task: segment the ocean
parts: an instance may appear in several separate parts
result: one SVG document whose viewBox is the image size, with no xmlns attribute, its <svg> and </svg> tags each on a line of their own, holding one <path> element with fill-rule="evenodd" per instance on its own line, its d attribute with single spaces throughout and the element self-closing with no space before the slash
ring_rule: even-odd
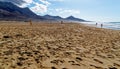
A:
<svg viewBox="0 0 120 69">
<path fill-rule="evenodd" d="M 81 23 L 86 24 L 92 25 L 98 27 L 99 28 L 101 28 L 101 24 L 103 24 L 103 28 L 116 30 L 120 30 L 120 22 L 83 22 Z M 96 26 L 96 23 L 99 25 Z"/>
</svg>

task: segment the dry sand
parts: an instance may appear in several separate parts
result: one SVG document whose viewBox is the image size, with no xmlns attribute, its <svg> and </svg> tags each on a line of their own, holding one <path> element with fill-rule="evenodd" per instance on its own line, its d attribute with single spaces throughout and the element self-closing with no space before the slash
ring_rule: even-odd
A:
<svg viewBox="0 0 120 69">
<path fill-rule="evenodd" d="M 58 24 L 58 23 L 51 24 L 47 23 L 38 23 L 40 24 L 35 23 L 31 26 L 26 22 L 0 22 L 0 69 L 120 69 L 120 31 L 111 30 L 103 29 L 92 27 L 90 27 L 75 23 Z"/>
</svg>

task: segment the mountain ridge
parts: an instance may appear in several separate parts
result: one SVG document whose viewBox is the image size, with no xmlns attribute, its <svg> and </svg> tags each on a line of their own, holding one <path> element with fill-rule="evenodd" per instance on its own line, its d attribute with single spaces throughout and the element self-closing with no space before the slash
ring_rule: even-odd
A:
<svg viewBox="0 0 120 69">
<path fill-rule="evenodd" d="M 26 20 L 31 20 L 29 19 L 34 20 L 46 20 L 61 21 L 85 21 L 85 20 L 73 17 L 74 16 L 70 16 L 66 18 L 63 18 L 59 16 L 46 15 L 42 16 L 38 15 L 31 11 L 28 7 L 24 8 L 21 8 L 16 5 L 12 4 L 14 3 L 8 2 L 4 2 L 0 1 L 0 20 L 23 20 L 21 21 Z"/>
<path fill-rule="evenodd" d="M 70 17 L 65 18 L 66 20 L 77 21 L 85 21 L 85 20 L 78 18 L 77 18 L 73 16 L 68 16 Z"/>
<path fill-rule="evenodd" d="M 25 8 L 21 8 L 17 6 L 10 2 L 1 2 L 0 0 L 0 17 L 1 19 L 14 20 L 19 20 L 19 19 L 23 20 L 24 18 L 24 20 L 31 19 L 43 19 L 43 17 L 37 15 L 28 8 L 27 7 Z"/>
</svg>

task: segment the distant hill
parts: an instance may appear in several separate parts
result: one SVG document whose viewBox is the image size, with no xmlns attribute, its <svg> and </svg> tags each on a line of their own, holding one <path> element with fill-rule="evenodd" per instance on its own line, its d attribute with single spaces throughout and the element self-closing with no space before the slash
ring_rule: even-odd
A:
<svg viewBox="0 0 120 69">
<path fill-rule="evenodd" d="M 60 21 L 58 20 L 63 20 L 65 19 L 59 16 L 56 16 L 47 15 L 43 16 L 43 17 L 50 20 L 55 20 Z"/>
<path fill-rule="evenodd" d="M 21 20 L 25 19 L 23 20 L 30 19 L 43 19 L 43 17 L 39 16 L 34 13 L 28 8 L 21 8 L 9 2 L 1 2 L 0 0 L 0 19 L 2 20 L 6 19 L 7 20 Z"/>
<path fill-rule="evenodd" d="M 70 17 L 65 18 L 66 20 L 75 21 L 86 21 L 82 19 L 80 19 L 72 16 L 68 16 Z"/>
<path fill-rule="evenodd" d="M 37 15 L 28 8 L 21 8 L 17 6 L 10 2 L 4 2 L 0 1 L 0 20 L 23 20 L 21 21 L 26 20 L 31 20 L 29 19 L 36 20 L 45 20 L 49 21 L 47 20 L 60 21 L 85 21 L 85 20 L 77 18 L 76 18 L 72 16 L 65 18 L 63 18 L 59 16 L 53 16 L 49 15 L 41 16 Z"/>
<path fill-rule="evenodd" d="M 80 19 L 73 16 L 70 16 L 66 18 L 63 18 L 59 16 L 56 16 L 46 15 L 42 17 L 52 20 L 56 20 L 60 21 L 58 20 L 67 21 L 82 21 L 82 22 L 87 20 Z"/>
</svg>

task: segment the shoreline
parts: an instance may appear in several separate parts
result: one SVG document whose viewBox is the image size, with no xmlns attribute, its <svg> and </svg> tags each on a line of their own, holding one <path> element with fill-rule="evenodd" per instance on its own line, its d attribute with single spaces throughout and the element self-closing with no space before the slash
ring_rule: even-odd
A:
<svg viewBox="0 0 120 69">
<path fill-rule="evenodd" d="M 86 25 L 95 27 L 100 28 L 101 28 L 101 23 L 102 25 L 103 23 L 103 27 L 102 28 L 107 29 L 116 30 L 120 30 L 120 28 L 118 27 L 114 27 L 117 26 L 110 23 L 112 22 L 80 22 L 83 24 L 87 24 Z M 120 24 L 118 25 L 119 26 L 120 26 Z M 97 25 L 95 24 L 97 23 Z"/>
</svg>

